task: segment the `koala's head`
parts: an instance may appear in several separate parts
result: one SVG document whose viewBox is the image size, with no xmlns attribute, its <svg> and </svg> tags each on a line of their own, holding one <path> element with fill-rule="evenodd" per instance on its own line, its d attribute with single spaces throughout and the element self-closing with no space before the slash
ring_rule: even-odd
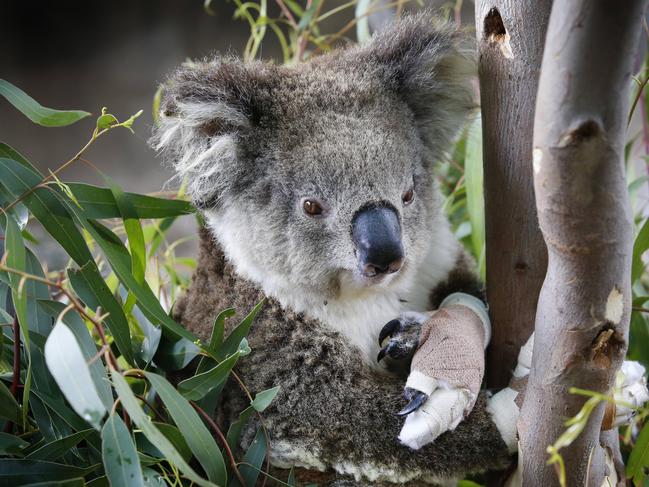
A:
<svg viewBox="0 0 649 487">
<path fill-rule="evenodd" d="M 188 192 L 200 209 L 225 252 L 241 273 L 267 286 L 294 286 L 295 292 L 302 290 L 333 297 L 345 289 L 393 286 L 420 265 L 439 225 L 444 222 L 433 174 L 434 164 L 444 156 L 474 103 L 470 83 L 472 62 L 460 45 L 461 36 L 448 26 L 434 26 L 429 19 L 415 16 L 376 36 L 367 46 L 350 48 L 290 67 L 225 58 L 183 67 L 168 81 L 161 109 L 161 124 L 154 138 L 156 147 L 166 153 L 180 176 L 186 178 Z"/>
</svg>

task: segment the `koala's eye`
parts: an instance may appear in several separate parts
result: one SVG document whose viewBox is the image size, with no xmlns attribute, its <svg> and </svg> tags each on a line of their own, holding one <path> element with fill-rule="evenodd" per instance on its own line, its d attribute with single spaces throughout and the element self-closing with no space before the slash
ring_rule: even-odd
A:
<svg viewBox="0 0 649 487">
<path fill-rule="evenodd" d="M 302 204 L 305 213 L 310 216 L 322 216 L 324 212 L 322 205 L 318 201 L 311 199 L 305 199 Z"/>
<path fill-rule="evenodd" d="M 411 188 L 402 195 L 402 201 L 405 205 L 409 205 L 414 199 L 414 190 Z"/>
</svg>

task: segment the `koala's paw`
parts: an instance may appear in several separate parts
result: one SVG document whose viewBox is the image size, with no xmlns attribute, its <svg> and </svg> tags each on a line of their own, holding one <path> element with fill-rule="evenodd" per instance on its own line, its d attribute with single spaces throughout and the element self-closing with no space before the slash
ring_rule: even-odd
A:
<svg viewBox="0 0 649 487">
<path fill-rule="evenodd" d="M 417 312 L 404 312 L 397 318 L 387 323 L 380 332 L 378 341 L 381 347 L 376 360 L 380 362 L 383 358 L 387 357 L 395 361 L 410 361 L 417 348 L 421 331 L 421 327 L 430 317 L 426 314 Z"/>
<path fill-rule="evenodd" d="M 455 388 L 437 388 L 428 396 L 420 392 L 409 397 L 410 403 L 408 407 L 417 402 L 422 405 L 408 413 L 398 438 L 402 444 L 416 450 L 434 441 L 445 432 L 455 429 L 462 420 L 471 401 L 470 394 L 467 390 Z M 405 393 L 408 397 L 408 389 Z"/>
<path fill-rule="evenodd" d="M 645 404 L 649 399 L 649 391 L 647 387 L 646 368 L 638 362 L 632 361 L 624 361 L 616 377 L 616 385 L 614 393 L 614 397 L 616 401 L 615 416 L 612 426 L 620 426 L 629 422 L 637 413 L 637 409 Z"/>
</svg>

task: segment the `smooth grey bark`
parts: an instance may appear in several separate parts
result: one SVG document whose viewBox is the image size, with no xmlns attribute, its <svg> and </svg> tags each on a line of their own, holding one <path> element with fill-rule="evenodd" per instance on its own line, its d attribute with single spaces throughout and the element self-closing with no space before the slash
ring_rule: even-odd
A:
<svg viewBox="0 0 649 487">
<path fill-rule="evenodd" d="M 545 245 L 538 227 L 533 191 L 532 162 L 532 142 L 535 102 L 546 30 L 552 4 L 552 0 L 475 0 L 476 29 L 478 45 L 483 137 L 486 239 L 486 285 L 493 327 L 493 333 L 487 356 L 487 386 L 492 387 L 503 387 L 508 384 L 519 350 L 533 331 L 538 296 L 545 274 L 547 261 Z"/>
<path fill-rule="evenodd" d="M 558 486 L 558 479 L 553 467 L 546 465 L 546 449 L 565 430 L 564 421 L 578 412 L 585 401 L 584 397 L 568 393 L 571 386 L 609 394 L 626 351 L 631 301 L 630 276 L 632 248 L 632 226 L 624 173 L 623 157 L 633 61 L 646 0 L 627 0 L 620 2 L 609 0 L 555 0 L 549 23 L 537 98 L 534 131 L 534 184 L 540 227 L 549 252 L 548 272 L 539 297 L 532 370 L 519 423 L 523 486 Z M 566 466 L 567 486 L 600 486 L 606 474 L 602 444 L 611 435 L 599 435 L 604 409 L 603 404 L 592 413 L 583 433 L 569 446 L 561 450 Z"/>
</svg>

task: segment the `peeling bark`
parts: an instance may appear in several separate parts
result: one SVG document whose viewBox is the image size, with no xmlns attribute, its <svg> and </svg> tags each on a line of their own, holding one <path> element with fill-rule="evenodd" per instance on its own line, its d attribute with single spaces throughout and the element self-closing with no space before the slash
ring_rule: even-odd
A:
<svg viewBox="0 0 649 487">
<path fill-rule="evenodd" d="M 479 72 L 482 112 L 485 200 L 487 292 L 493 326 L 493 334 L 487 356 L 487 386 L 492 387 L 503 387 L 508 384 L 520 347 L 526 342 L 533 330 L 537 301 L 545 273 L 547 262 L 545 245 L 538 227 L 533 191 L 532 162 L 532 140 L 535 102 L 546 30 L 552 4 L 552 0 L 476 0 L 476 24 L 479 58 Z"/>
<path fill-rule="evenodd" d="M 575 415 L 583 405 L 584 397 L 568 393 L 569 387 L 577 387 L 608 394 L 626 352 L 631 301 L 630 276 L 632 249 L 632 226 L 624 173 L 623 158 L 630 84 L 639 31 L 647 0 L 605 1 L 555 0 L 549 23 L 536 106 L 533 161 L 534 185 L 540 227 L 549 252 L 548 271 L 539 297 L 532 370 L 519 422 L 524 486 L 559 485 L 554 468 L 546 465 L 546 449 L 563 432 L 565 419 Z M 607 472 L 603 457 L 603 445 L 615 452 L 616 446 L 610 433 L 600 434 L 604 410 L 603 404 L 592 413 L 585 429 L 573 444 L 561 450 L 566 466 L 567 484 L 571 486 L 600 486 Z"/>
</svg>

